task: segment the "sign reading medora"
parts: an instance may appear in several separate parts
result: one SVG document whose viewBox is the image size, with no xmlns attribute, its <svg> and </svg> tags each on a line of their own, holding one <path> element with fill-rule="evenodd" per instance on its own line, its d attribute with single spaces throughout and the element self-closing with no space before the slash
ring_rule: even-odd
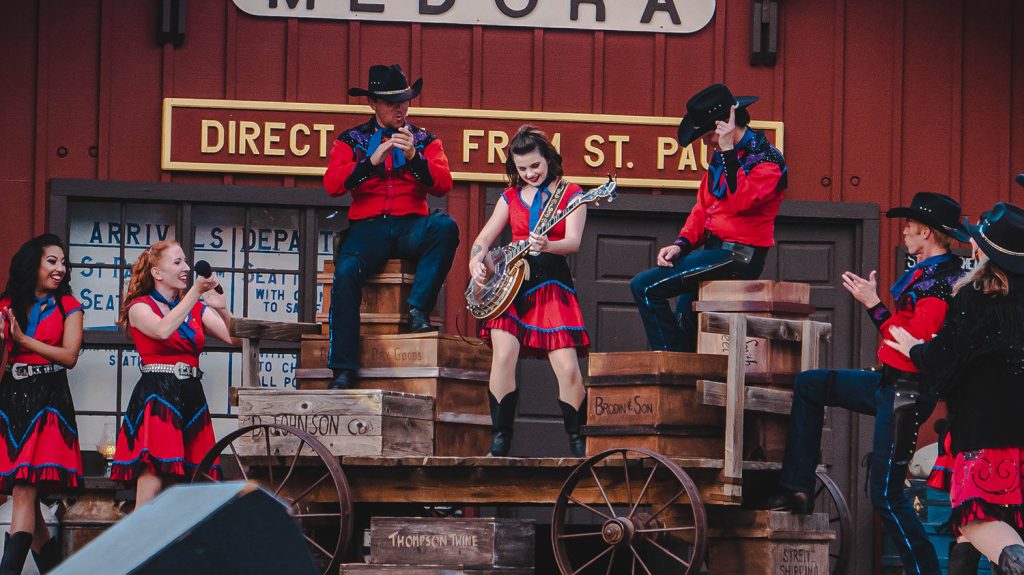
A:
<svg viewBox="0 0 1024 575">
<path fill-rule="evenodd" d="M 319 0 L 234 0 L 237 7 L 247 13 L 259 16 L 373 21 L 380 20 L 422 23 L 581 29 L 643 32 L 692 33 L 706 27 L 715 12 L 716 0 Z"/>
</svg>

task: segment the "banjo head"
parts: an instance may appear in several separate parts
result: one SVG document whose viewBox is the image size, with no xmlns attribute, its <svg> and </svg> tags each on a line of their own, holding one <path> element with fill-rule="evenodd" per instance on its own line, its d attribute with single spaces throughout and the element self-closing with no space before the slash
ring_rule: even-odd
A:
<svg viewBox="0 0 1024 575">
<path fill-rule="evenodd" d="M 505 311 L 515 297 L 529 269 L 527 262 L 522 259 L 510 259 L 510 251 L 507 246 L 490 250 L 483 260 L 487 273 L 485 281 L 481 282 L 471 279 L 465 294 L 469 311 L 475 318 L 485 320 L 493 319 Z"/>
</svg>

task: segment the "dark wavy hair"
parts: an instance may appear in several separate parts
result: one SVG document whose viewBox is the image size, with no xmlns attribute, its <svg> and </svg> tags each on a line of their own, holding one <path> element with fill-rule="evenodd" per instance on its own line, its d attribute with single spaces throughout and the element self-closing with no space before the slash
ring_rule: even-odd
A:
<svg viewBox="0 0 1024 575">
<path fill-rule="evenodd" d="M 65 254 L 65 274 L 53 294 L 59 309 L 63 314 L 62 296 L 71 295 L 72 291 L 70 286 L 71 268 L 67 259 L 67 248 L 59 237 L 50 233 L 44 233 L 25 242 L 12 257 L 7 285 L 0 298 L 9 298 L 16 318 L 24 330 L 28 324 L 28 313 L 35 301 L 35 292 L 37 287 L 39 271 L 45 247 L 53 246 L 59 247 Z"/>
<path fill-rule="evenodd" d="M 516 187 L 524 185 L 514 161 L 514 155 L 523 155 L 538 150 L 548 163 L 548 175 L 552 180 L 561 178 L 563 174 L 562 159 L 561 155 L 551 143 L 544 132 L 531 125 L 523 125 L 517 132 L 510 143 L 505 164 L 507 177 L 510 185 Z"/>
</svg>

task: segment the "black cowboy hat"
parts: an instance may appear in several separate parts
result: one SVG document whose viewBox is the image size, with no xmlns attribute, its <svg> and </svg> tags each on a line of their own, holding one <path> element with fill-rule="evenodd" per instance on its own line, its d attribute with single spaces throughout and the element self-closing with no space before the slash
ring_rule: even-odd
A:
<svg viewBox="0 0 1024 575">
<path fill-rule="evenodd" d="M 906 218 L 914 220 L 951 236 L 961 242 L 969 241 L 968 233 L 960 221 L 961 207 L 959 203 L 947 195 L 931 192 L 918 192 L 913 198 L 909 207 L 899 207 L 888 210 L 885 215 L 890 218 Z"/>
<path fill-rule="evenodd" d="M 1015 179 L 1017 183 L 1018 184 L 1023 187 L 1024 187 L 1024 173 L 1021 173 L 1017 174 Z"/>
<path fill-rule="evenodd" d="M 978 225 L 969 226 L 968 230 L 980 249 L 997 265 L 1008 272 L 1016 274 L 1024 274 L 1024 210 L 1013 204 L 999 202 L 990 210 L 982 214 Z"/>
<path fill-rule="evenodd" d="M 422 88 L 423 78 L 418 79 L 410 86 L 400 66 L 396 64 L 391 66 L 381 65 L 374 65 L 370 67 L 368 74 L 368 87 L 365 89 L 357 87 L 350 88 L 348 92 L 351 97 L 365 96 L 395 103 L 411 100 L 419 95 Z"/>
<path fill-rule="evenodd" d="M 745 108 L 759 99 L 755 96 L 740 96 L 734 98 L 728 87 L 723 84 L 713 84 L 690 98 L 686 105 L 687 111 L 679 125 L 677 137 L 680 146 L 685 146 L 715 128 L 715 122 L 728 120 L 731 106 L 735 105 L 738 111 Z"/>
</svg>

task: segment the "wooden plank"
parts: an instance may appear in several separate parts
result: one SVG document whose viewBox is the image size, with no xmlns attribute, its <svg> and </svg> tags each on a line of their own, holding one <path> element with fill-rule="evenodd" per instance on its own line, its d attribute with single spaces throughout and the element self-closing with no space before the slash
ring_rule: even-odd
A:
<svg viewBox="0 0 1024 575">
<path fill-rule="evenodd" d="M 318 427 L 306 427 L 334 456 L 425 456 L 433 454 L 433 422 L 399 417 L 381 417 L 379 425 L 370 417 L 363 416 L 363 420 L 353 420 L 361 424 L 357 427 L 335 425 L 336 416 L 320 416 L 319 420 L 329 422 Z M 245 457 L 266 455 L 267 440 L 261 435 L 246 434 L 237 439 L 235 444 L 239 455 Z M 271 436 L 269 440 L 271 454 L 285 458 L 291 457 L 298 451 L 301 441 L 295 436 Z M 295 419 L 281 416 L 253 416 L 253 422 L 268 423 L 272 421 L 289 422 Z M 380 431 L 376 435 L 362 434 L 362 430 L 372 429 L 376 426 Z M 326 429 L 327 435 L 319 432 Z"/>
<path fill-rule="evenodd" d="M 698 458 L 713 458 L 722 453 L 723 449 L 723 440 L 720 434 L 713 437 L 705 436 L 643 434 L 639 435 L 626 434 L 618 435 L 604 435 L 592 434 L 586 436 L 586 456 L 591 457 L 607 450 L 625 447 L 647 449 L 669 457 Z"/>
<path fill-rule="evenodd" d="M 534 564 L 535 527 L 532 520 L 477 518 L 372 517 L 371 522 L 371 564 L 428 565 L 459 567 L 530 567 Z"/>
<path fill-rule="evenodd" d="M 590 353 L 587 371 L 590 377 L 627 376 L 649 376 L 654 374 L 681 375 L 704 377 L 714 377 L 725 372 L 728 362 L 726 358 L 713 355 L 659 351 L 643 352 Z"/>
<path fill-rule="evenodd" d="M 380 390 L 334 390 L 312 391 L 276 389 L 242 389 L 239 393 L 239 416 L 258 415 L 271 416 L 283 414 L 292 416 L 321 415 L 341 416 L 350 415 L 379 415 L 396 416 L 433 421 L 433 398 Z"/>
<path fill-rule="evenodd" d="M 453 575 L 457 573 L 461 575 L 535 575 L 534 568 L 488 568 L 476 569 L 459 566 L 454 567 L 394 565 L 362 564 L 341 564 L 340 569 L 340 575 L 355 574 L 404 575 Z"/>
<path fill-rule="evenodd" d="M 724 414 L 721 410 L 707 409 L 701 399 L 694 380 L 690 385 L 639 385 L 632 382 L 624 382 L 620 380 L 617 385 L 587 385 L 589 400 L 587 406 L 589 424 L 593 426 L 638 425 L 705 425 L 722 427 Z"/>
<path fill-rule="evenodd" d="M 708 537 L 770 537 L 774 535 L 790 536 L 795 533 L 821 533 L 830 531 L 829 515 L 825 513 L 814 513 L 805 515 L 779 511 L 711 507 L 706 510 L 708 522 Z"/>
<path fill-rule="evenodd" d="M 692 310 L 699 312 L 736 312 L 740 313 L 759 312 L 765 312 L 777 315 L 800 316 L 796 319 L 802 319 L 816 312 L 816 307 L 809 304 L 786 302 L 731 301 L 693 301 Z"/>
<path fill-rule="evenodd" d="M 810 304 L 810 285 L 806 283 L 788 282 L 783 282 L 772 280 L 715 280 L 717 281 L 701 282 L 698 301 L 727 301 L 764 302 L 785 302 L 801 304 Z"/>
<path fill-rule="evenodd" d="M 746 385 L 744 403 L 746 411 L 751 411 L 789 415 L 792 403 L 792 392 L 787 390 L 758 387 Z M 726 403 L 726 392 L 727 384 L 708 380 L 699 380 L 697 384 L 697 393 L 704 405 L 719 406 L 724 407 Z"/>
<path fill-rule="evenodd" d="M 472 370 L 443 367 L 395 367 L 393 368 L 360 368 L 359 373 L 360 378 L 446 378 L 476 381 L 488 381 L 488 371 Z"/>
<path fill-rule="evenodd" d="M 321 327 L 316 323 L 282 322 L 241 318 L 232 318 L 230 328 L 231 335 L 240 338 L 263 339 L 275 341 L 300 341 L 302 335 L 320 333 Z"/>
<path fill-rule="evenodd" d="M 803 336 L 803 321 L 771 318 L 751 317 L 747 316 L 747 334 L 753 337 L 800 342 Z M 701 332 L 724 334 L 729 333 L 729 317 L 736 314 L 712 312 L 708 312 L 700 314 L 699 327 Z M 819 326 L 818 337 L 822 340 L 827 342 L 831 341 L 831 324 L 820 322 L 811 322 Z"/>
<path fill-rule="evenodd" d="M 724 454 L 724 467 L 721 474 L 723 481 L 723 492 L 726 496 L 738 494 L 736 488 L 742 479 L 743 433 L 745 397 L 745 356 L 743 351 L 734 346 L 728 356 L 728 366 L 726 388 Z M 729 318 L 729 336 L 731 341 L 745 341 L 747 334 L 747 317 L 733 313 Z"/>
</svg>

